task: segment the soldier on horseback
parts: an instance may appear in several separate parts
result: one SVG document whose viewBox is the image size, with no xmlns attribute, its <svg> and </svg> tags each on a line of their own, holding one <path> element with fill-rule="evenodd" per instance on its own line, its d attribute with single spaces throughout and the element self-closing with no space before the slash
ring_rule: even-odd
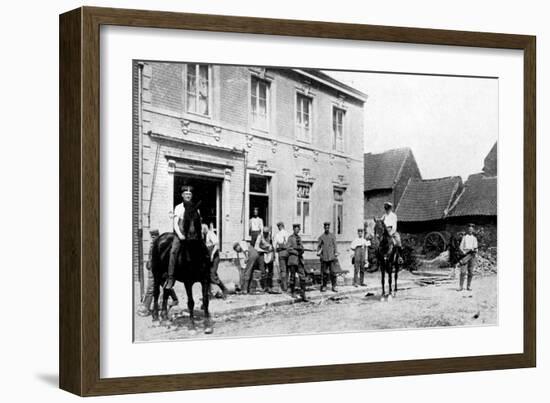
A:
<svg viewBox="0 0 550 403">
<path fill-rule="evenodd" d="M 381 218 L 381 220 L 385 225 L 388 231 L 392 238 L 394 245 L 397 249 L 399 256 L 401 256 L 401 251 L 402 245 L 400 235 L 397 231 L 397 224 L 398 220 L 397 216 L 393 210 L 393 204 L 388 201 L 384 203 L 384 208 L 385 212 Z"/>
<path fill-rule="evenodd" d="M 190 259 L 188 255 L 190 250 L 194 250 L 195 246 L 199 250 L 206 249 L 202 238 L 201 229 L 201 219 L 197 204 L 192 201 L 193 189 L 191 186 L 182 186 L 182 197 L 183 201 L 175 207 L 173 220 L 174 232 L 178 235 L 174 237 L 171 247 L 169 264 L 168 269 L 168 278 L 164 288 L 168 290 L 173 288 L 175 281 L 175 269 L 177 260 L 182 244 L 186 253 L 185 260 L 189 261 Z"/>
</svg>

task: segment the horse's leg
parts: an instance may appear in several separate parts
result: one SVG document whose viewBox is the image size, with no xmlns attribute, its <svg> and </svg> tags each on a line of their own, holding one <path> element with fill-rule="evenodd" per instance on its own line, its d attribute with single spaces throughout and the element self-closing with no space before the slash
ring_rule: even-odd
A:
<svg viewBox="0 0 550 403">
<path fill-rule="evenodd" d="M 213 331 L 210 318 L 209 306 L 210 292 L 210 282 L 208 278 L 207 280 L 202 282 L 203 310 L 204 308 L 204 333 L 209 334 Z"/>
<path fill-rule="evenodd" d="M 388 265 L 388 273 L 387 271 L 388 279 L 388 295 L 391 300 L 392 294 L 392 268 L 393 264 L 391 261 Z"/>
<path fill-rule="evenodd" d="M 166 320 L 168 317 L 168 313 L 167 304 L 168 298 L 170 294 L 168 290 L 164 289 L 163 291 L 163 295 L 161 313 L 161 318 L 162 320 Z"/>
<path fill-rule="evenodd" d="M 394 296 L 396 295 L 398 288 L 397 284 L 398 278 L 399 267 L 399 263 L 397 260 L 394 266 Z M 399 257 L 398 258 L 399 260 Z"/>
<path fill-rule="evenodd" d="M 191 281 L 187 281 L 186 283 L 185 281 L 185 286 L 187 297 L 187 303 L 189 312 L 190 326 L 190 330 L 195 330 L 196 328 L 194 320 L 194 305 L 195 305 L 193 297 L 193 293 L 192 288 L 193 284 Z"/>
<path fill-rule="evenodd" d="M 152 318 L 153 322 L 155 322 L 159 321 L 159 308 L 158 301 L 160 294 L 160 284 L 155 280 L 154 284 L 153 293 L 153 305 Z"/>
<path fill-rule="evenodd" d="M 383 263 L 380 268 L 381 273 L 381 277 L 382 293 L 382 297 L 386 296 L 385 295 L 385 266 Z"/>
</svg>

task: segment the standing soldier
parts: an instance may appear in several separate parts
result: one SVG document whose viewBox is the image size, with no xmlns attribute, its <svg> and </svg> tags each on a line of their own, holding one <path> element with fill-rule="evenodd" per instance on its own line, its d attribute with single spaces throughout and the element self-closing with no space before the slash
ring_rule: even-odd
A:
<svg viewBox="0 0 550 403">
<path fill-rule="evenodd" d="M 289 255 L 288 252 L 288 246 L 287 244 L 289 236 L 288 232 L 285 230 L 283 222 L 277 223 L 278 231 L 274 238 L 274 244 L 276 252 L 279 265 L 279 274 L 281 285 L 282 290 L 286 292 L 288 288 L 288 279 L 287 264 Z"/>
<path fill-rule="evenodd" d="M 461 267 L 460 274 L 459 287 L 458 291 L 463 291 L 464 278 L 467 271 L 467 290 L 470 291 L 472 290 L 471 285 L 473 274 L 475 268 L 476 260 L 476 256 L 478 248 L 478 243 L 477 239 L 474 234 L 474 224 L 469 224 L 467 234 L 463 236 L 462 240 L 460 244 L 460 249 L 465 256 L 461 259 L 460 263 Z"/>
<path fill-rule="evenodd" d="M 330 231 L 330 222 L 324 222 L 324 233 L 319 237 L 318 241 L 317 254 L 320 258 L 321 262 L 321 269 L 322 281 L 321 292 L 325 292 L 329 276 L 332 286 L 332 291 L 337 293 L 336 282 L 336 276 L 335 272 L 336 266 L 336 261 L 338 254 L 335 236 Z"/>
<path fill-rule="evenodd" d="M 358 236 L 355 240 L 353 240 L 350 248 L 353 252 L 353 256 L 354 274 L 353 284 L 355 287 L 362 286 L 366 286 L 364 280 L 365 264 L 369 265 L 368 264 L 368 247 L 371 243 L 363 237 L 363 228 L 360 228 L 357 230 Z"/>
<path fill-rule="evenodd" d="M 298 274 L 300 285 L 302 302 L 307 302 L 306 293 L 306 279 L 303 256 L 304 250 L 301 238 L 299 235 L 300 229 L 300 224 L 293 224 L 293 234 L 288 237 L 288 248 L 287 250 L 289 255 L 288 260 L 288 266 L 290 278 L 290 288 L 292 296 L 295 297 L 295 290 L 296 274 Z"/>
<path fill-rule="evenodd" d="M 249 234 L 251 238 L 251 245 L 255 246 L 256 244 L 257 237 L 260 235 L 262 230 L 264 226 L 263 221 L 261 217 L 259 217 L 259 208 L 254 206 L 253 211 L 253 217 L 250 218 L 249 223 Z"/>
</svg>

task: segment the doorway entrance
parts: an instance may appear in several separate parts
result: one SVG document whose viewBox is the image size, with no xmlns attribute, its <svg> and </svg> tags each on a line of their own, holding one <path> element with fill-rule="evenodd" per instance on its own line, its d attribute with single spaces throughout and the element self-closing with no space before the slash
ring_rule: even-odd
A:
<svg viewBox="0 0 550 403">
<path fill-rule="evenodd" d="M 265 226 L 270 226 L 271 224 L 269 219 L 270 217 L 269 211 L 270 207 L 269 202 L 269 177 L 250 174 L 249 195 L 249 215 L 252 216 L 253 209 L 258 208 L 259 212 L 259 216 L 262 220 Z"/>
<path fill-rule="evenodd" d="M 221 216 L 221 190 L 222 180 L 203 176 L 184 174 L 174 174 L 174 196 L 173 203 L 174 207 L 182 202 L 181 187 L 185 185 L 193 187 L 193 202 L 198 205 L 203 223 L 209 226 L 212 224 L 220 242 L 220 250 L 222 245 Z"/>
</svg>

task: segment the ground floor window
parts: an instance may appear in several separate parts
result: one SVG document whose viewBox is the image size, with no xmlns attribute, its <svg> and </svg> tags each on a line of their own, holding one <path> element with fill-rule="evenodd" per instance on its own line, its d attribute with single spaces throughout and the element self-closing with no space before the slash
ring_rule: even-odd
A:
<svg viewBox="0 0 550 403">
<path fill-rule="evenodd" d="M 335 235 L 339 235 L 343 234 L 343 197 L 344 191 L 341 189 L 334 189 L 333 214 L 333 228 Z"/>
<path fill-rule="evenodd" d="M 297 221 L 301 226 L 302 233 L 307 234 L 311 233 L 311 206 L 310 195 L 311 185 L 306 183 L 298 183 L 297 188 L 297 196 L 296 213 Z"/>
</svg>

